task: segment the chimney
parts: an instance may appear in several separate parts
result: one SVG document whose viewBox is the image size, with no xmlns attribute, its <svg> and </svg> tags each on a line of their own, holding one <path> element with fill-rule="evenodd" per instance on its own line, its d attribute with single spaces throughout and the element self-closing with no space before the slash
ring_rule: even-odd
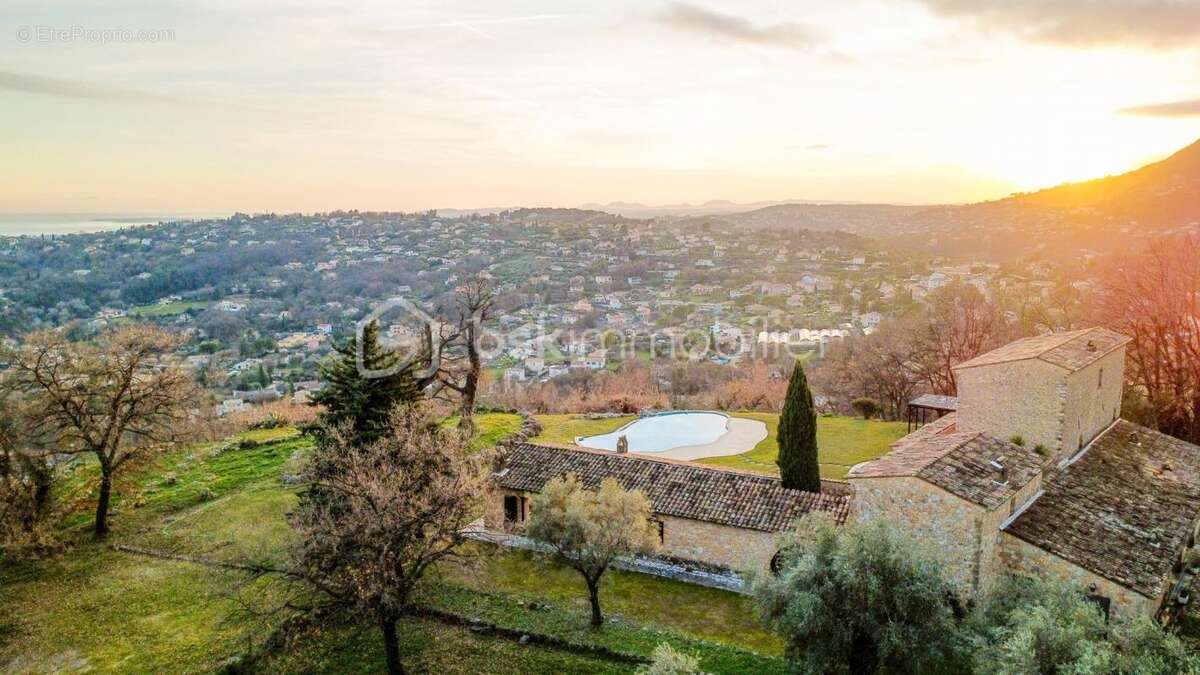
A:
<svg viewBox="0 0 1200 675">
<path fill-rule="evenodd" d="M 622 435 L 618 437 L 616 448 L 616 452 L 619 454 L 627 454 L 629 450 L 629 444 L 626 436 Z"/>
<path fill-rule="evenodd" d="M 1088 352 L 1097 352 L 1097 346 L 1093 340 L 1089 340 L 1086 344 L 1086 348 Z"/>
<path fill-rule="evenodd" d="M 1009 480 L 1009 474 L 1007 466 L 999 459 L 993 459 L 989 464 L 992 469 L 997 473 L 997 477 L 992 480 L 1000 484 L 1007 484 Z"/>
</svg>

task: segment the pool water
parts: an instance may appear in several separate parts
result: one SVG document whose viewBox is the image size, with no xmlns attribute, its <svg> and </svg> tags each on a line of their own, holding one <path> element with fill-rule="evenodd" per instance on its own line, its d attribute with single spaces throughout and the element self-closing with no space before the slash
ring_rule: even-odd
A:
<svg viewBox="0 0 1200 675">
<path fill-rule="evenodd" d="M 640 418 L 615 431 L 606 434 L 576 438 L 576 443 L 584 447 L 596 449 L 615 450 L 620 436 L 626 436 L 630 452 L 652 453 L 665 451 L 678 447 L 705 444 L 714 441 L 727 432 L 728 416 L 713 412 L 675 412 Z"/>
</svg>

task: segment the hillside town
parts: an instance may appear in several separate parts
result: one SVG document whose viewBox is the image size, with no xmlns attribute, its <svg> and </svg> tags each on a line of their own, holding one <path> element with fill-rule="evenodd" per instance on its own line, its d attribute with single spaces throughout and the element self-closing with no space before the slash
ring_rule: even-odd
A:
<svg viewBox="0 0 1200 675">
<path fill-rule="evenodd" d="M 0 675 L 121 674 L 318 675 L 1200 675 L 1200 60 L 1200 0 L 818 0 L 394 1 L 280 0 L 6 0 L 0 22 Z"/>
<path fill-rule="evenodd" d="M 880 322 L 922 304 L 929 293 L 952 283 L 968 284 L 1004 305 L 1011 321 L 1036 321 L 1034 310 L 1090 288 L 1088 271 L 1033 263 L 1014 265 L 941 259 L 879 248 L 868 239 L 835 231 L 758 231 L 726 226 L 692 228 L 590 212 L 524 210 L 481 216 L 440 217 L 436 214 L 332 214 L 325 216 L 235 216 L 225 220 L 176 222 L 100 234 L 8 239 L 0 253 L 9 262 L 0 325 L 59 325 L 73 321 L 90 332 L 129 321 L 152 322 L 190 335 L 188 363 L 226 393 L 222 413 L 281 398 L 303 399 L 315 384 L 317 362 L 366 319 L 377 318 L 396 342 L 416 337 L 422 327 L 404 315 L 372 315 L 384 303 L 401 296 L 431 316 L 440 315 L 456 287 L 472 277 L 494 284 L 500 306 L 486 327 L 497 339 L 486 364 L 494 380 L 518 384 L 558 378 L 575 369 L 611 369 L 628 359 L 704 359 L 723 365 L 782 354 L 822 353 L 831 342 L 871 332 Z M 36 290 L 20 282 L 32 269 L 40 281 Z"/>
</svg>

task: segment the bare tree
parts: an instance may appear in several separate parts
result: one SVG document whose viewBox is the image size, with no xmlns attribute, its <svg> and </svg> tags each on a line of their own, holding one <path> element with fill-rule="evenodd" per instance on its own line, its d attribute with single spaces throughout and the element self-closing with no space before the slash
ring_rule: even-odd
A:
<svg viewBox="0 0 1200 675">
<path fill-rule="evenodd" d="M 1191 442 L 1200 442 L 1200 235 L 1157 240 L 1143 253 L 1114 260 L 1103 276 L 1100 294 L 1100 316 L 1106 325 L 1133 338 L 1127 353 L 1126 381 L 1144 397 L 1153 419 L 1147 421 L 1161 431 Z"/>
<path fill-rule="evenodd" d="M 474 421 L 473 416 L 482 369 L 481 349 L 482 327 L 484 322 L 492 318 L 496 301 L 495 291 L 489 281 L 480 277 L 473 277 L 456 290 L 458 334 L 458 354 L 450 356 L 441 383 L 459 394 L 460 428 L 469 433 L 474 432 Z"/>
<path fill-rule="evenodd" d="M 56 331 L 40 331 L 27 335 L 23 344 L 4 349 L 3 356 L 9 363 L 4 386 L 23 395 L 31 410 L 30 433 L 46 437 L 56 453 L 95 455 L 101 474 L 93 532 L 99 537 L 108 534 L 108 512 L 114 478 L 128 461 L 179 440 L 190 430 L 187 417 L 199 391 L 190 377 L 169 357 L 181 345 L 182 338 L 151 327 L 135 326 L 108 331 L 93 342 L 72 342 Z"/>
<path fill-rule="evenodd" d="M 604 573 L 618 556 L 651 553 L 659 546 L 657 533 L 650 519 L 651 512 L 648 500 L 640 491 L 626 491 L 613 478 L 605 478 L 596 491 L 586 490 L 574 475 L 551 479 L 531 501 L 526 533 L 533 539 L 545 542 L 551 546 L 559 559 L 579 572 L 585 578 L 592 610 L 591 625 L 598 628 L 603 621 L 599 599 L 599 582 Z"/>
<path fill-rule="evenodd" d="M 455 289 L 450 321 L 425 328 L 424 347 L 426 366 L 418 384 L 422 390 L 429 390 L 432 397 L 445 400 L 447 394 L 455 395 L 460 418 L 459 427 L 471 434 L 474 430 L 474 413 L 477 395 L 482 376 L 482 351 L 483 324 L 494 316 L 497 304 L 495 289 L 487 278 L 474 276 Z"/>
<path fill-rule="evenodd" d="M 939 289 L 930 294 L 928 308 L 919 315 L 919 326 L 914 326 L 913 343 L 921 376 L 934 393 L 953 395 L 958 391 L 952 367 L 957 364 L 970 359 L 1004 342 L 1010 333 L 999 310 L 987 300 L 977 288 L 966 284 L 955 283 Z"/>
<path fill-rule="evenodd" d="M 289 577 L 302 579 L 329 599 L 333 605 L 371 611 L 382 633 L 390 673 L 402 673 L 397 632 L 397 620 L 411 608 L 412 593 L 431 565 L 457 554 L 463 539 L 462 531 L 477 515 L 491 463 L 487 453 L 468 453 L 469 436 L 460 432 L 441 430 L 423 405 L 415 404 L 396 409 L 388 434 L 368 445 L 356 443 L 345 426 L 329 430 L 321 450 L 322 471 L 314 486 L 323 497 L 303 500 L 291 520 L 299 536 Z"/>
<path fill-rule="evenodd" d="M 885 419 L 900 419 L 905 412 L 907 403 L 922 387 L 921 367 L 915 349 L 913 334 L 919 324 L 911 318 L 882 322 L 870 335 L 849 338 L 831 348 L 813 367 L 814 390 L 837 403 L 837 408 L 843 411 L 851 410 L 851 401 L 861 397 L 873 398 L 880 403 Z"/>
</svg>

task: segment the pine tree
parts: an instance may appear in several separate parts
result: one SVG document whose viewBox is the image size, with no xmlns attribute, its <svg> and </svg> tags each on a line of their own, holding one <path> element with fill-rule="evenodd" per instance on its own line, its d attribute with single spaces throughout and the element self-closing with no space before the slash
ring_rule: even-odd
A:
<svg viewBox="0 0 1200 675">
<path fill-rule="evenodd" d="M 779 452 L 777 463 L 780 468 L 783 487 L 820 493 L 821 488 L 816 435 L 816 415 L 812 397 L 802 365 L 798 361 L 794 367 L 779 422 L 777 437 Z"/>
<path fill-rule="evenodd" d="M 421 396 L 410 370 L 406 368 L 382 377 L 366 377 L 359 369 L 358 346 L 352 338 L 334 348 L 336 355 L 319 367 L 319 374 L 325 386 L 311 397 L 310 404 L 325 407 L 312 430 L 320 442 L 322 429 L 347 424 L 351 426 L 356 442 L 366 445 L 378 439 L 386 432 L 391 414 L 396 405 L 418 400 Z M 398 364 L 401 357 L 380 345 L 378 323 L 372 322 L 363 329 L 361 339 L 362 364 L 367 371 L 388 371 Z"/>
</svg>

